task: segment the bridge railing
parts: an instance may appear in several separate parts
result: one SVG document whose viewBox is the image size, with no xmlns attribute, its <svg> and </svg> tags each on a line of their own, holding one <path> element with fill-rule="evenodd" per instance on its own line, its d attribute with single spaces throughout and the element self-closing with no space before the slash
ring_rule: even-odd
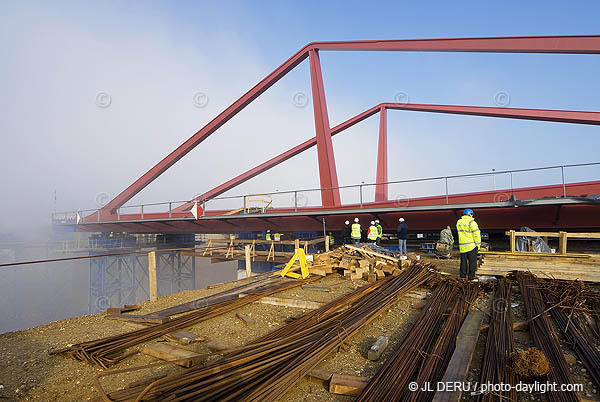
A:
<svg viewBox="0 0 600 402">
<path fill-rule="evenodd" d="M 600 162 L 591 163 L 550 166 L 547 167 L 484 172 L 480 173 L 391 181 L 383 183 L 363 183 L 336 187 L 340 192 L 343 204 L 363 208 L 376 201 L 376 192 L 382 189 L 382 184 L 387 184 L 388 190 L 387 201 L 395 206 L 424 205 L 451 204 L 460 194 L 482 192 L 493 193 L 493 201 L 506 201 L 519 190 L 530 187 L 549 186 L 557 186 L 562 190 L 554 195 L 568 197 L 567 185 L 571 183 L 600 180 Z M 311 189 L 292 190 L 229 196 L 222 196 L 200 201 L 204 216 L 208 211 L 225 213 L 268 213 L 270 208 L 261 209 L 251 208 L 249 200 L 259 197 L 268 197 L 272 202 L 271 207 L 293 211 L 321 207 L 321 191 L 329 189 L 313 188 Z M 191 200 L 182 200 L 122 206 L 117 211 L 116 220 L 142 219 L 149 219 L 149 215 L 158 212 L 170 218 L 182 218 L 182 213 L 176 209 Z M 53 222 L 59 224 L 73 224 L 85 217 L 87 222 L 103 220 L 101 208 L 52 214 Z"/>
</svg>

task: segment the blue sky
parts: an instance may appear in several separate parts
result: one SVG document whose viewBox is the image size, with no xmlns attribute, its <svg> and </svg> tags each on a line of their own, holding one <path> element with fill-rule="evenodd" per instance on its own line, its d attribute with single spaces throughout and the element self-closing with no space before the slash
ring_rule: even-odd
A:
<svg viewBox="0 0 600 402">
<path fill-rule="evenodd" d="M 99 198 L 113 197 L 305 44 L 312 41 L 334 40 L 578 34 L 598 34 L 600 2 L 565 2 L 377 2 L 200 2 L 28 2 L 0 3 L 0 57 L 7 61 L 0 66 L 0 104 L 5 112 L 0 127 L 2 142 L 1 169 L 12 174 L 2 176 L 0 186 L 10 195 L 1 210 L 19 211 L 3 217 L 0 230 L 23 225 L 13 217 L 18 214 L 39 223 L 54 207 L 53 194 L 57 190 L 57 210 L 97 207 Z M 332 126 L 380 102 L 393 100 L 397 92 L 407 93 L 412 103 L 440 103 L 494 106 L 494 95 L 501 90 L 510 95 L 510 107 L 600 110 L 599 55 L 561 55 L 323 52 L 321 58 L 330 118 Z M 389 178 L 393 180 L 596 161 L 600 139 L 597 127 L 404 112 L 389 112 Z M 306 61 L 134 199 L 133 203 L 184 199 L 208 189 L 314 135 L 311 102 L 304 108 L 293 107 L 292 95 L 299 91 L 311 95 Z M 340 185 L 374 181 L 378 119 L 372 118 L 334 138 Z M 314 149 L 235 189 L 230 194 L 319 187 Z M 572 180 L 598 179 L 599 169 L 569 173 Z M 536 184 L 536 180 L 555 181 L 558 176 L 522 176 L 515 185 Z M 195 92 L 204 92 L 210 101 L 204 108 L 195 108 L 191 101 Z M 93 102 L 100 91 L 112 96 L 109 108 L 98 108 Z M 414 188 L 394 188 L 396 194 L 422 195 Z M 454 191 L 466 190 L 471 184 L 457 183 Z"/>
</svg>

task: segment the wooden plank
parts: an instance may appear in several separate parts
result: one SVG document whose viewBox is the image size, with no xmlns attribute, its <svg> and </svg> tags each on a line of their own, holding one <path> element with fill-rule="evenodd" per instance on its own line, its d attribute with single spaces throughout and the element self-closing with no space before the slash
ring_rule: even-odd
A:
<svg viewBox="0 0 600 402">
<path fill-rule="evenodd" d="M 515 236 L 539 237 L 561 237 L 561 232 L 515 232 Z M 600 232 L 578 232 L 568 233 L 567 231 L 567 238 L 581 238 L 600 239 Z M 510 235 L 511 230 L 504 233 Z"/>
<path fill-rule="evenodd" d="M 285 298 L 270 296 L 266 296 L 256 301 L 265 304 L 295 308 L 306 309 L 316 309 L 321 307 L 326 303 L 305 300 L 297 299 Z"/>
<path fill-rule="evenodd" d="M 563 231 L 560 232 L 559 245 L 559 252 L 562 256 L 563 255 L 567 254 L 567 233 Z"/>
<path fill-rule="evenodd" d="M 339 374 L 333 374 L 331 377 L 329 387 L 329 392 L 332 393 L 342 395 L 357 396 L 366 386 L 371 378 L 354 376 Z"/>
<path fill-rule="evenodd" d="M 249 278 L 252 276 L 251 267 L 251 260 L 250 245 L 245 245 L 245 263 L 246 273 L 246 277 Z"/>
<path fill-rule="evenodd" d="M 109 314 L 121 314 L 134 311 L 139 310 L 139 307 L 136 305 L 126 305 L 123 307 L 111 307 L 107 308 L 106 313 Z"/>
<path fill-rule="evenodd" d="M 205 360 L 207 356 L 198 354 L 194 352 L 165 343 L 155 343 L 144 348 L 143 351 L 144 354 L 158 358 L 167 361 L 179 360 L 173 363 L 183 367 L 191 367 L 193 364 L 201 362 Z"/>
<path fill-rule="evenodd" d="M 456 343 L 456 347 L 441 382 L 465 382 L 478 339 L 482 322 L 485 314 L 481 311 L 477 310 L 470 310 L 461 327 L 457 336 Z M 432 402 L 456 402 L 460 401 L 461 395 L 461 390 L 436 392 Z"/>
<path fill-rule="evenodd" d="M 107 314 L 107 318 L 119 320 L 132 322 L 147 323 L 155 324 L 160 323 L 164 323 L 170 320 L 169 317 L 162 316 L 156 315 L 129 315 L 111 314 Z"/>
<path fill-rule="evenodd" d="M 510 243 L 510 252 L 513 252 L 513 254 L 516 250 L 516 235 L 514 230 L 510 230 L 512 231 L 509 231 Z"/>
<path fill-rule="evenodd" d="M 326 382 L 329 382 L 333 373 L 330 372 L 322 369 L 313 369 L 308 372 L 308 376 L 313 377 L 319 379 Z"/>
<path fill-rule="evenodd" d="M 156 261 L 156 252 L 151 250 L 148 254 L 148 262 L 149 284 L 149 293 L 150 301 L 156 301 L 158 297 L 157 296 L 158 292 L 157 291 L 157 284 Z"/>
<path fill-rule="evenodd" d="M 479 253 L 480 255 L 489 256 L 517 257 L 538 257 L 542 258 L 546 257 L 557 258 L 592 258 L 593 256 L 589 254 L 568 254 L 564 255 L 552 253 L 546 253 L 524 252 L 510 252 L 488 251 L 480 251 Z"/>
<path fill-rule="evenodd" d="M 185 345 L 197 342 L 203 342 L 207 340 L 204 337 L 188 331 L 184 330 L 180 330 L 167 334 L 163 337 L 176 342 Z M 152 324 L 148 324 L 136 322 L 125 322 L 124 325 L 131 330 L 136 330 L 149 327 Z"/>
<path fill-rule="evenodd" d="M 388 256 L 384 254 L 379 253 L 363 248 L 361 248 L 347 244 L 343 246 L 351 250 L 358 251 L 358 252 L 366 254 L 367 256 L 376 257 L 384 259 L 397 263 L 398 259 L 394 257 Z"/>
</svg>

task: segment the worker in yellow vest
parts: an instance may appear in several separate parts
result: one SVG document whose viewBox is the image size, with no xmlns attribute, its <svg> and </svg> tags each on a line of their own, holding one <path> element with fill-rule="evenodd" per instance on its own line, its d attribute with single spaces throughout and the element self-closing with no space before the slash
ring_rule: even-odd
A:
<svg viewBox="0 0 600 402">
<path fill-rule="evenodd" d="M 267 230 L 266 233 L 265 238 L 267 241 L 271 241 L 271 234 L 270 230 Z"/>
<path fill-rule="evenodd" d="M 274 241 L 279 241 L 281 240 L 281 236 L 283 236 L 279 233 L 274 233 Z"/>
<path fill-rule="evenodd" d="M 464 278 L 468 276 L 469 281 L 474 279 L 477 266 L 477 257 L 479 249 L 481 246 L 481 237 L 479 228 L 473 217 L 474 213 L 472 209 L 465 209 L 462 217 L 458 220 L 456 225 L 458 233 L 460 256 L 460 277 Z"/>
<path fill-rule="evenodd" d="M 379 245 L 381 244 L 381 240 L 383 232 L 382 225 L 381 225 L 379 220 L 375 220 L 375 223 L 377 228 L 378 236 L 377 241 L 377 245 Z"/>
<path fill-rule="evenodd" d="M 372 243 L 376 243 L 376 242 L 378 238 L 378 230 L 376 226 L 374 221 L 370 221 L 370 226 L 368 230 L 367 235 L 368 240 Z"/>
<path fill-rule="evenodd" d="M 360 243 L 361 239 L 361 227 L 358 218 L 355 218 L 353 223 L 351 227 L 351 237 L 352 241 L 356 244 Z"/>
</svg>

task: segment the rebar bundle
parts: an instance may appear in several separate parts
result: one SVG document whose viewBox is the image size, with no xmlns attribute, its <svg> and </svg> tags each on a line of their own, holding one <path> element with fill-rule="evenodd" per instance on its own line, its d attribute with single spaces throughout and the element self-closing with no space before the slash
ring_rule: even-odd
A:
<svg viewBox="0 0 600 402">
<path fill-rule="evenodd" d="M 496 282 L 493 295 L 489 326 L 482 366 L 480 384 L 507 384 L 516 385 L 518 379 L 516 375 L 509 370 L 507 365 L 515 350 L 514 339 L 513 320 L 511 310 L 511 282 L 505 279 L 501 279 Z M 511 387 L 511 390 L 503 390 L 485 393 L 479 396 L 478 402 L 513 402 L 517 400 L 517 390 Z"/>
<path fill-rule="evenodd" d="M 567 339 L 572 345 L 574 351 L 592 377 L 596 384 L 600 386 L 600 351 L 595 347 L 593 337 L 593 330 L 588 323 L 584 315 L 584 311 L 592 307 L 587 305 L 590 294 L 584 295 L 584 284 L 580 282 L 560 281 L 558 284 L 556 280 L 551 286 L 542 287 L 542 292 L 545 299 L 551 315 Z M 569 298 L 567 295 L 573 295 Z M 581 290 L 577 289 L 582 286 Z"/>
<path fill-rule="evenodd" d="M 202 366 L 193 367 L 155 381 L 107 394 L 100 388 L 104 401 L 190 401 L 194 400 L 211 401 L 275 401 L 335 349 L 342 346 L 353 334 L 376 317 L 406 293 L 435 276 L 429 264 L 411 266 L 398 277 L 390 277 L 358 289 L 319 308 L 310 312 L 265 336 L 224 356 L 215 362 Z"/>
<path fill-rule="evenodd" d="M 463 322 L 467 315 L 469 310 L 479 295 L 479 283 L 461 283 L 458 292 L 458 297 L 439 334 L 431 352 L 427 356 L 421 367 L 415 380 L 420 385 L 427 383 L 431 384 L 435 384 L 442 379 L 456 347 L 456 339 Z M 436 391 L 422 391 L 408 392 L 402 400 L 410 402 L 431 402 Z"/>
<path fill-rule="evenodd" d="M 456 296 L 458 289 L 454 283 L 442 282 L 438 286 L 417 321 L 363 390 L 356 400 L 362 402 L 374 402 L 399 401 L 408 394 L 407 384 L 416 376 L 419 367 L 421 366 L 437 337 L 439 324 L 441 323 L 443 316 L 451 302 Z"/>
<path fill-rule="evenodd" d="M 536 277 L 528 272 L 516 272 L 515 274 L 524 300 L 529 324 L 529 331 L 537 348 L 543 352 L 550 363 L 551 369 L 547 376 L 548 383 L 556 383 L 558 388 L 564 384 L 573 384 L 573 380 L 560 345 L 556 334 L 550 323 Z M 547 397 L 550 402 L 579 402 L 579 397 L 574 391 L 561 391 L 557 389 L 556 391 L 550 391 L 546 393 Z"/>
<path fill-rule="evenodd" d="M 117 335 L 77 344 L 49 353 L 64 355 L 105 369 L 134 354 L 124 354 L 125 350 L 133 346 L 155 339 L 172 332 L 192 326 L 203 321 L 252 302 L 270 294 L 292 288 L 317 279 L 319 277 L 310 277 L 304 280 L 290 280 L 281 278 L 279 282 L 271 285 L 261 290 L 256 290 L 240 298 L 227 299 L 219 303 L 202 308 L 164 323 Z"/>
</svg>

